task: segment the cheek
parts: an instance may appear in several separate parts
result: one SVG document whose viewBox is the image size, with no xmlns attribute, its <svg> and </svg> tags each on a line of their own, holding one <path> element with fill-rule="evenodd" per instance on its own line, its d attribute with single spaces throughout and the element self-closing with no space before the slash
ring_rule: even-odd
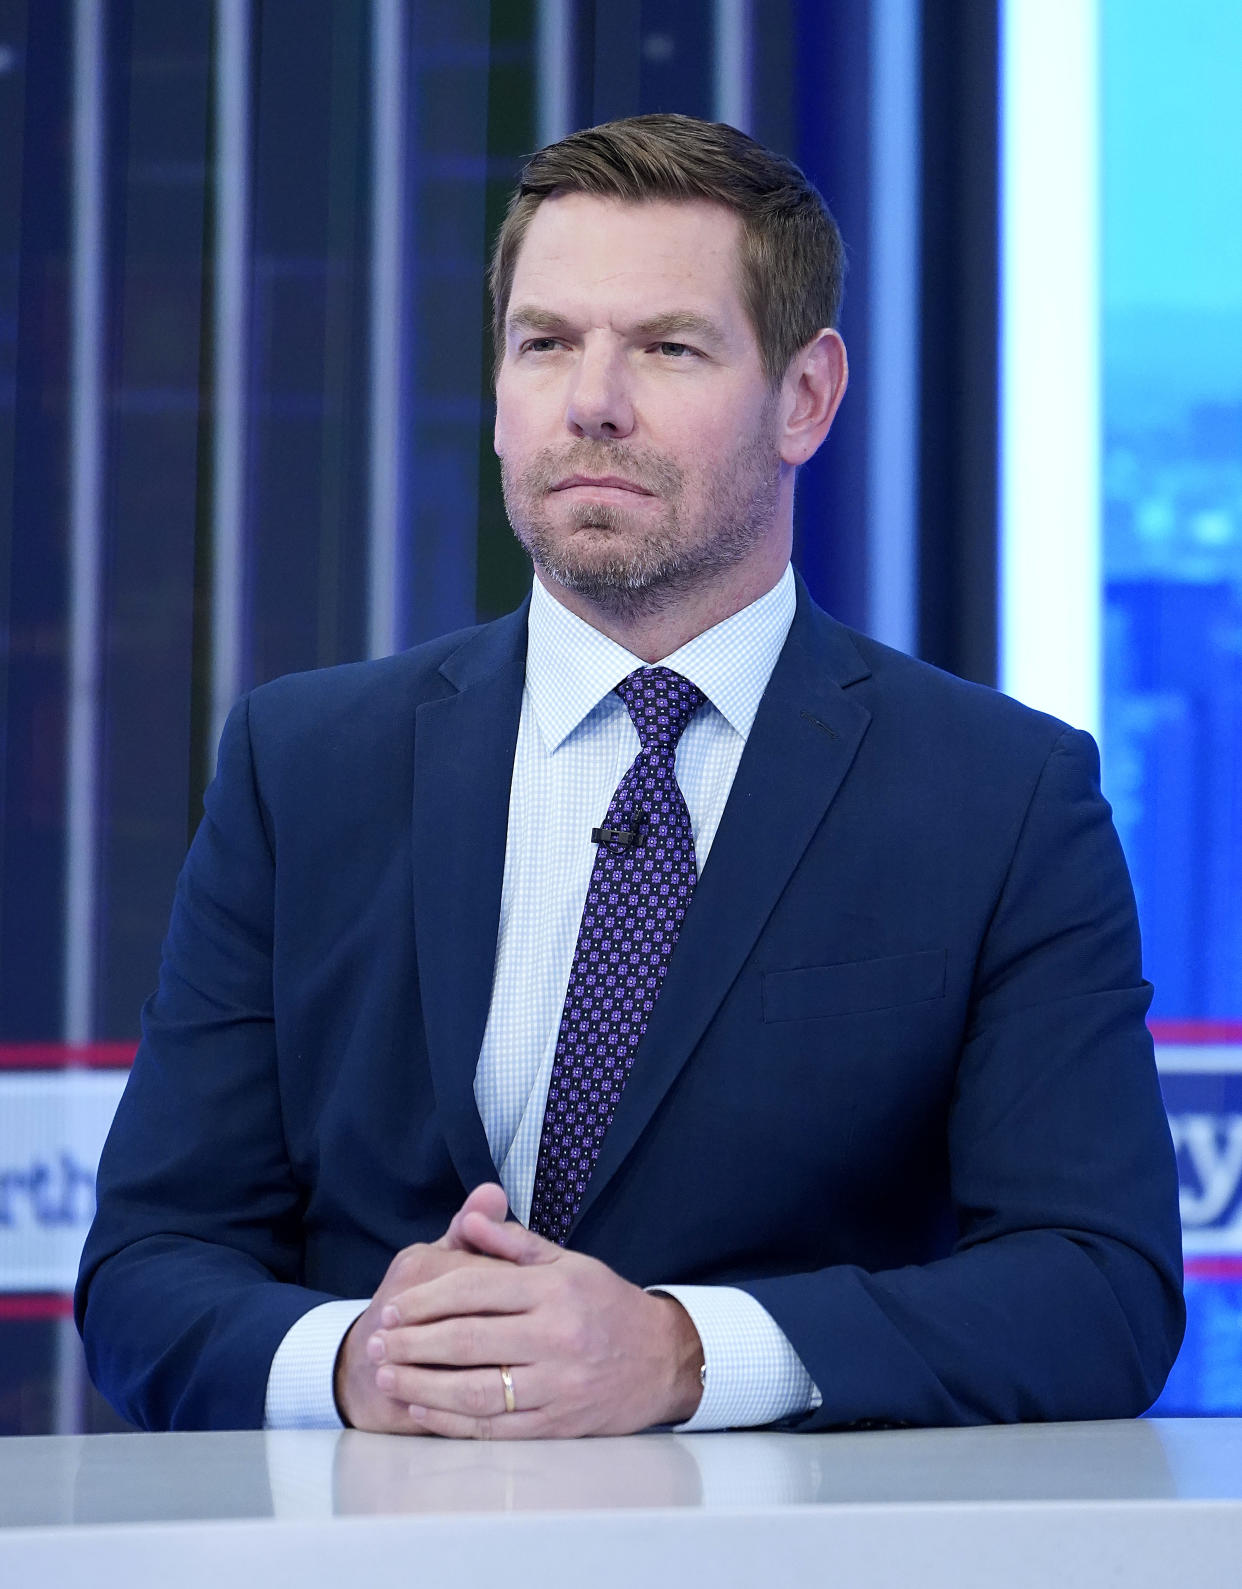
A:
<svg viewBox="0 0 1242 1589">
<path fill-rule="evenodd" d="M 703 414 L 697 423 L 687 426 L 683 419 L 665 450 L 676 462 L 682 471 L 684 492 L 688 495 L 701 495 L 712 490 L 722 475 L 729 472 L 738 453 L 750 438 L 732 426 L 722 423 L 719 416 Z"/>
<path fill-rule="evenodd" d="M 699 392 L 692 395 L 677 393 L 662 394 L 658 418 L 653 414 L 653 421 L 658 424 L 669 451 L 673 451 L 690 466 L 710 460 L 727 461 L 741 448 L 752 442 L 764 428 L 770 428 L 765 407 L 727 389 L 714 392 Z"/>
<path fill-rule="evenodd" d="M 709 404 L 674 401 L 661 401 L 658 410 L 651 404 L 641 416 L 651 446 L 677 462 L 688 478 L 708 466 L 708 461 L 726 455 L 736 443 L 736 437 L 726 440 L 728 428 L 722 421 L 719 410 Z"/>
<path fill-rule="evenodd" d="M 534 448 L 528 425 L 521 424 L 511 415 L 504 420 L 498 414 L 494 435 L 494 448 L 499 459 L 510 469 L 520 469 Z"/>
<path fill-rule="evenodd" d="M 492 443 L 498 456 L 515 465 L 533 453 L 556 442 L 559 432 L 558 420 L 563 416 L 564 407 L 557 393 L 551 390 L 548 383 L 524 382 L 519 390 L 515 382 L 506 382 L 502 376 L 496 387 L 496 416 Z"/>
<path fill-rule="evenodd" d="M 496 410 L 493 441 L 496 454 L 502 457 L 520 451 L 524 422 L 529 417 L 530 405 L 529 395 L 520 390 L 506 366 L 502 366 L 495 388 Z"/>
</svg>

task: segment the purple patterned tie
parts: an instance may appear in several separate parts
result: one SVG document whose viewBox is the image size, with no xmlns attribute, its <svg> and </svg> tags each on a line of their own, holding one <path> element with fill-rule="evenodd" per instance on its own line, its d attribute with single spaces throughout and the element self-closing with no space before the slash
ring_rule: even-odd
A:
<svg viewBox="0 0 1242 1589">
<path fill-rule="evenodd" d="M 616 789 L 602 826 L 593 831 L 597 849 L 564 1004 L 544 1116 L 529 1225 L 532 1230 L 562 1245 L 566 1240 L 661 987 L 697 877 L 691 822 L 674 770 L 675 751 L 683 729 L 706 698 L 693 684 L 667 667 L 637 669 L 615 688 L 627 706 L 642 748 Z"/>
</svg>

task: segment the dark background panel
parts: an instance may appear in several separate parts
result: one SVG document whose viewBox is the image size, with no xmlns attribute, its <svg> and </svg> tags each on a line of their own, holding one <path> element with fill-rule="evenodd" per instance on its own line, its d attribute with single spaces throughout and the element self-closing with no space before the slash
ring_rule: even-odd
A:
<svg viewBox="0 0 1242 1589">
<path fill-rule="evenodd" d="M 997 411 L 999 263 L 998 20 L 993 5 L 962 5 L 959 0 L 923 0 L 922 57 L 922 225 L 920 453 L 919 646 L 922 657 L 948 670 L 990 686 L 997 683 L 997 560 L 998 440 Z"/>
<path fill-rule="evenodd" d="M 451 0 L 421 0 L 413 8 L 414 37 L 407 139 L 408 214 L 404 335 L 408 364 L 408 436 L 394 440 L 405 457 L 402 519 L 408 548 L 404 643 L 411 644 L 475 621 L 478 574 L 481 459 L 490 455 L 490 389 L 479 380 L 487 341 L 479 291 L 487 259 L 486 194 L 491 178 L 491 115 L 499 100 L 514 97 L 508 118 L 528 117 L 533 98 L 533 53 L 529 32 L 534 10 L 523 6 L 507 37 L 497 36 L 496 19 L 506 6 L 459 6 Z M 502 87 L 492 93 L 494 75 L 503 74 Z"/>
<path fill-rule="evenodd" d="M 250 645 L 243 683 L 251 685 L 290 671 L 348 660 L 365 652 L 365 500 L 368 252 L 369 58 L 368 9 L 320 0 L 265 0 L 256 17 L 253 65 L 253 250 L 249 457 L 251 487 L 247 605 Z"/>
<path fill-rule="evenodd" d="M 97 1031 L 102 1038 L 126 1038 L 134 1032 L 134 1013 L 158 971 L 161 920 L 184 853 L 189 770 L 195 534 L 198 499 L 200 356 L 204 299 L 204 234 L 211 8 L 206 3 L 169 7 L 156 0 L 136 0 L 108 51 L 120 69 L 110 74 L 109 211 L 112 234 L 107 300 L 113 341 L 108 390 L 109 429 L 103 702 L 100 962 Z"/>
<path fill-rule="evenodd" d="M 0 650 L 0 803 L 0 1039 L 33 1039 L 59 1031 L 62 984 L 67 568 L 68 210 L 71 101 L 68 6 L 60 0 L 34 6 L 3 0 L 0 41 L 11 53 L 0 83 L 5 156 L 0 184 L 0 246 L 4 367 L 8 377 L 0 391 L 0 486 L 0 616 L 6 642 Z"/>
<path fill-rule="evenodd" d="M 131 1038 L 154 970 L 176 871 L 199 810 L 210 741 L 215 408 L 214 251 L 222 216 L 213 178 L 222 142 L 214 105 L 222 70 L 214 0 L 102 0 L 106 56 L 106 414 L 96 1038 Z M 363 0 L 252 0 L 247 93 L 251 113 L 242 684 L 363 656 L 368 648 L 373 246 L 376 219 L 372 7 Z M 0 1040 L 54 1042 L 61 1036 L 64 924 L 68 415 L 73 13 L 69 0 L 0 0 L 0 683 Z M 490 434 L 493 411 L 484 264 L 516 172 L 535 143 L 539 98 L 535 0 L 411 0 L 402 10 L 404 312 L 400 326 L 399 540 L 403 644 L 510 609 L 528 588 L 530 571 L 505 522 Z M 929 655 L 983 678 L 994 668 L 991 593 L 979 573 L 992 553 L 995 508 L 985 440 L 994 418 L 987 336 L 995 305 L 995 188 L 986 175 L 995 151 L 994 8 L 925 0 L 925 203 L 935 181 L 923 287 L 926 325 L 947 340 L 923 399 L 940 441 L 924 440 L 924 565 L 932 580 L 923 620 Z M 829 445 L 801 477 L 797 507 L 798 556 L 816 596 L 850 623 L 866 623 L 866 420 L 872 371 L 868 370 L 872 8 L 868 0 L 774 0 L 753 6 L 749 55 L 755 135 L 798 160 L 821 189 L 845 231 L 851 266 L 842 324 L 852 357 L 853 387 Z M 587 0 L 572 7 L 571 123 L 648 111 L 715 112 L 716 7 L 707 0 Z M 0 1417 L 33 1432 L 71 1413 L 86 1427 L 107 1426 L 58 1319 L 0 1321 Z"/>
</svg>

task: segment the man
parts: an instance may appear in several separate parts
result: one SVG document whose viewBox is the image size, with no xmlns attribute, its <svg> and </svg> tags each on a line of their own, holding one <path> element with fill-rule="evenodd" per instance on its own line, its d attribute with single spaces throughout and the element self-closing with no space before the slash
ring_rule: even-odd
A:
<svg viewBox="0 0 1242 1589">
<path fill-rule="evenodd" d="M 496 442 L 512 526 L 536 565 L 531 601 L 511 617 L 383 661 L 276 681 L 237 706 L 183 877 L 140 1052 L 100 1168 L 100 1212 L 85 1251 L 76 1306 L 94 1376 L 123 1414 L 157 1428 L 344 1421 L 373 1430 L 511 1438 L 786 1422 L 797 1428 L 1135 1415 L 1159 1392 L 1182 1332 L 1176 1178 L 1152 1060 L 1132 896 L 1087 736 L 849 633 L 814 607 L 789 570 L 794 474 L 823 441 L 846 387 L 846 353 L 835 329 L 843 255 L 831 218 L 796 168 L 728 128 L 657 115 L 578 133 L 533 158 L 501 232 L 492 271 L 498 361 Z"/>
</svg>

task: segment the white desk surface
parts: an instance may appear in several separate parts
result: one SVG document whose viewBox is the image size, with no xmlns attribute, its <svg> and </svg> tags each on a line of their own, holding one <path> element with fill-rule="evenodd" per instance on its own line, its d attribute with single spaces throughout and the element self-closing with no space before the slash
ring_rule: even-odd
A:
<svg viewBox="0 0 1242 1589">
<path fill-rule="evenodd" d="M 1196 1589 L 1242 1587 L 1242 1420 L 1179 1420 L 806 1435 L 758 1432 L 492 1445 L 332 1432 L 141 1434 L 0 1439 L 0 1583 L 111 1586 L 315 1586 L 401 1576 L 402 1584 L 554 1589 L 644 1589 L 666 1583 L 689 1589 L 796 1583 L 966 1589 L 1194 1584 Z"/>
</svg>

